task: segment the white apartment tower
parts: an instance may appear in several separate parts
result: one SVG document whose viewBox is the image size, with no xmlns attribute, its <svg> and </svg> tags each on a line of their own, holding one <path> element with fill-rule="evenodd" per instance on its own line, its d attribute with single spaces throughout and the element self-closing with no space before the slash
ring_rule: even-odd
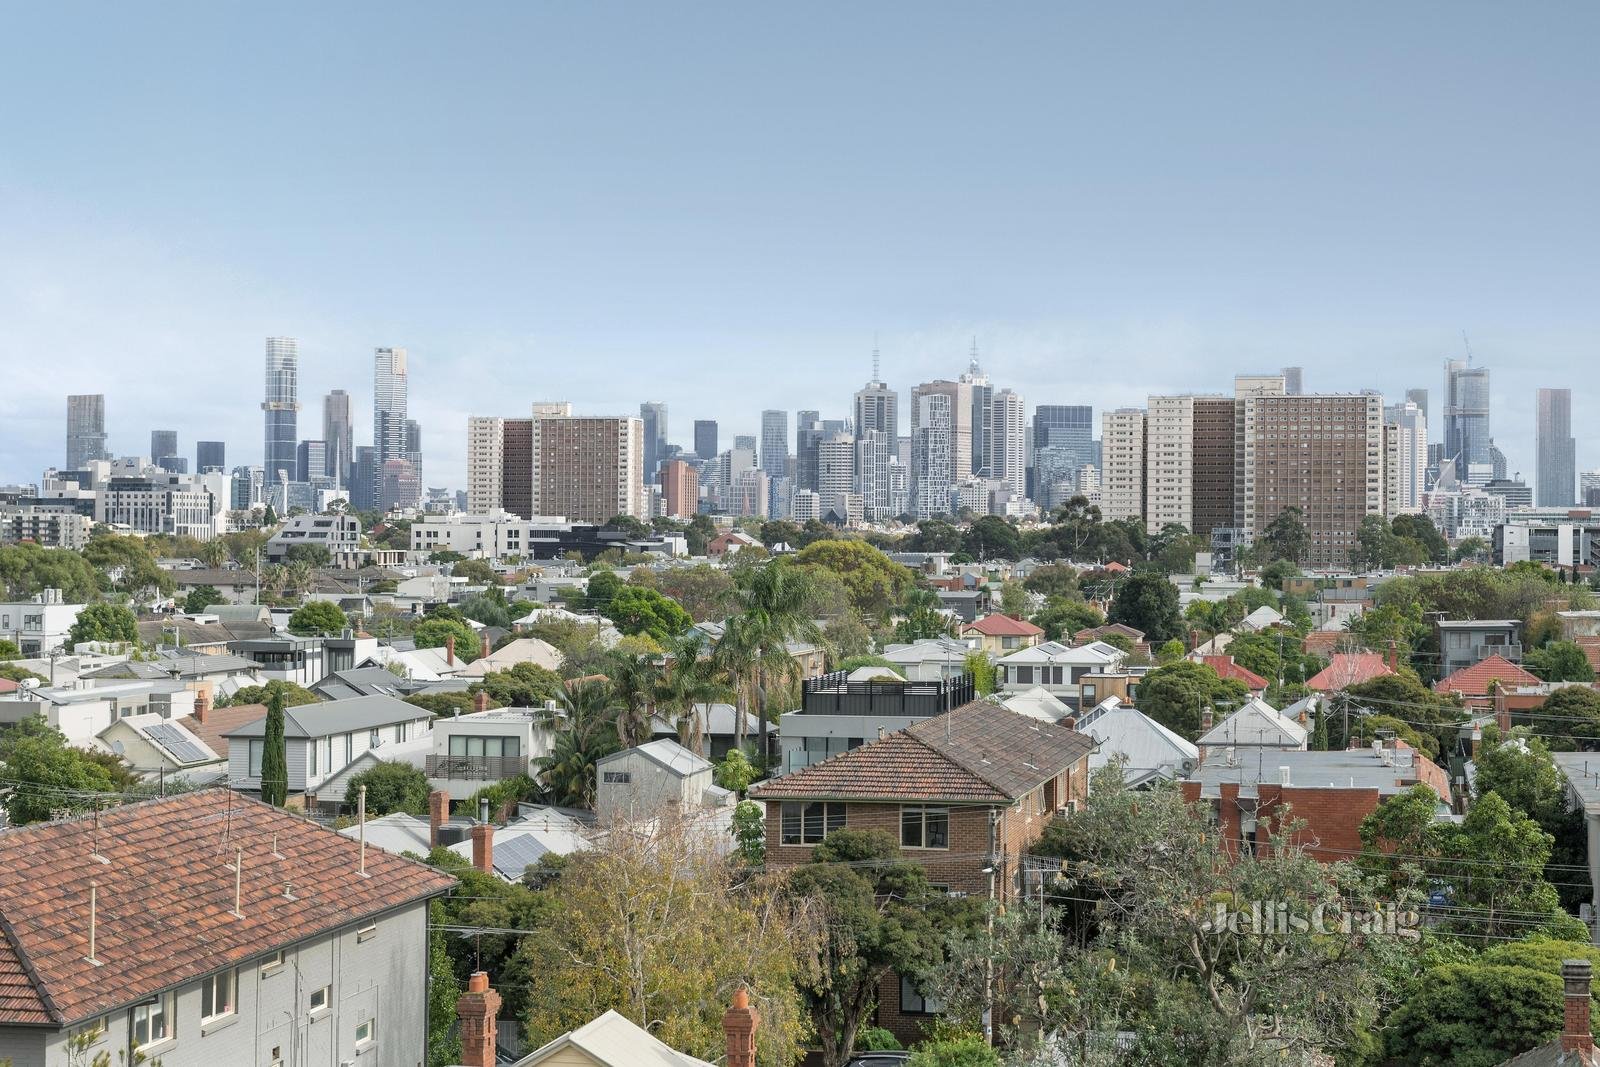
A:
<svg viewBox="0 0 1600 1067">
<path fill-rule="evenodd" d="M 988 468 L 992 479 L 1004 482 L 1020 495 L 1026 488 L 1027 433 L 1026 406 L 1023 396 L 1006 387 L 994 392 L 991 399 L 988 432 Z"/>
<path fill-rule="evenodd" d="M 1423 496 L 1428 459 L 1428 430 L 1425 412 L 1414 402 L 1408 401 L 1384 407 L 1385 511 L 1390 516 L 1422 512 L 1424 504 Z"/>
<path fill-rule="evenodd" d="M 916 395 L 913 409 L 913 428 L 911 444 L 911 504 L 917 518 L 927 518 L 949 512 L 953 484 L 951 455 L 955 436 L 952 430 L 953 405 L 949 394 L 944 392 L 930 392 Z"/>
<path fill-rule="evenodd" d="M 1193 510 L 1194 473 L 1194 396 L 1150 396 L 1145 423 L 1145 461 L 1144 516 L 1147 529 L 1154 534 L 1170 524 L 1182 525 L 1186 530 L 1195 530 Z"/>
<path fill-rule="evenodd" d="M 1124 408 L 1102 413 L 1101 513 L 1105 520 L 1141 519 L 1144 515 L 1146 411 L 1136 408 Z"/>
</svg>

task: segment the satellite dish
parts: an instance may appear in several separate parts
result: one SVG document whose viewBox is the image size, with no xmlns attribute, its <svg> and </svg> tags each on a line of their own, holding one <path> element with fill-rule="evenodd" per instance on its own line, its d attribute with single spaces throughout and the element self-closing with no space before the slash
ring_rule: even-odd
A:
<svg viewBox="0 0 1600 1067">
<path fill-rule="evenodd" d="M 26 678 L 19 683 L 19 687 L 25 689 L 32 689 L 37 688 L 39 681 L 37 678 Z"/>
<path fill-rule="evenodd" d="M 111 749 L 116 755 L 121 756 L 124 754 L 124 745 L 120 740 L 111 742 Z"/>
</svg>

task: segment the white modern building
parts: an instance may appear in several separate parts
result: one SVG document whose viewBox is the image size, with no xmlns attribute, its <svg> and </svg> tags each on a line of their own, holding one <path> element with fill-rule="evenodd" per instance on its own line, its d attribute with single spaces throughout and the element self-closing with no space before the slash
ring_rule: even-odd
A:
<svg viewBox="0 0 1600 1067">
<path fill-rule="evenodd" d="M 347 514 L 299 514 L 289 518 L 286 523 L 269 538 L 265 548 L 266 558 L 272 562 L 282 562 L 288 555 L 290 549 L 298 545 L 310 545 L 327 549 L 332 566 L 351 568 L 359 566 L 363 557 L 361 521 L 356 516 Z"/>
<path fill-rule="evenodd" d="M 1144 514 L 1146 411 L 1135 408 L 1124 408 L 1102 413 L 1101 513 L 1105 520 L 1142 518 Z"/>
</svg>

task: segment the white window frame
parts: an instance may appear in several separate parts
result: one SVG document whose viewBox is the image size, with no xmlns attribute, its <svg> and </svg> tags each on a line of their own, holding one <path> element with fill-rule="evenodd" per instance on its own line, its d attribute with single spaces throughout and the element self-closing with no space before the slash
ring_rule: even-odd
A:
<svg viewBox="0 0 1600 1067">
<path fill-rule="evenodd" d="M 369 1017 L 355 1027 L 355 1048 L 363 1049 L 371 1045 L 375 1039 L 375 1021 L 374 1017 Z M 367 1031 L 363 1037 L 362 1030 Z"/>
<path fill-rule="evenodd" d="M 176 1011 L 175 993 L 169 992 L 159 995 L 154 1001 L 134 1006 L 130 1037 L 136 1052 L 141 1052 L 173 1040 Z M 145 1040 L 139 1040 L 141 1025 L 145 1031 Z M 160 1028 L 159 1034 L 155 1032 L 157 1024 Z"/>
<path fill-rule="evenodd" d="M 331 985 L 326 985 L 311 992 L 308 999 L 308 1010 L 310 1014 L 315 1015 L 327 1011 L 331 1004 Z"/>
<path fill-rule="evenodd" d="M 263 975 L 268 976 L 278 973 L 286 965 L 287 959 L 286 950 L 280 949 L 274 954 L 266 958 L 260 965 L 260 970 Z"/>
<path fill-rule="evenodd" d="M 201 1020 L 202 1024 L 229 1017 L 236 1013 L 237 975 L 233 968 L 207 976 L 201 980 Z M 225 1010 L 217 1011 L 217 992 L 225 988 Z M 212 1013 L 206 1014 L 206 1002 L 209 994 L 211 1002 Z"/>
<path fill-rule="evenodd" d="M 929 851 L 947 851 L 949 847 L 950 821 L 950 808 L 940 805 L 901 805 L 900 848 Z M 943 817 L 944 825 L 944 840 L 942 844 L 934 845 L 928 844 L 929 838 L 928 823 L 930 815 Z M 908 844 L 906 838 L 906 823 L 908 816 L 913 816 L 917 820 L 918 834 L 918 844 Z"/>
</svg>

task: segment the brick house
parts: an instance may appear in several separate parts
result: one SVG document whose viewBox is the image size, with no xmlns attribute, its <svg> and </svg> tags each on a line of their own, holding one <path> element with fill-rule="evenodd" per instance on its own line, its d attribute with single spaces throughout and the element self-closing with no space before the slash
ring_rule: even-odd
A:
<svg viewBox="0 0 1600 1067">
<path fill-rule="evenodd" d="M 994 659 L 1018 650 L 1039 644 L 1045 634 L 1041 628 L 1025 620 L 997 613 L 985 616 L 961 627 L 961 637 L 969 639 L 976 639 L 982 649 Z"/>
<path fill-rule="evenodd" d="M 1240 751 L 1214 748 L 1203 752 L 1201 764 L 1181 787 L 1186 800 L 1207 807 L 1230 853 L 1264 848 L 1281 819 L 1304 823 L 1293 839 L 1312 857 L 1328 863 L 1353 859 L 1361 850 L 1360 823 L 1385 800 L 1420 783 L 1429 786 L 1438 796 L 1441 815 L 1450 811 L 1450 791 L 1447 772 L 1402 741 L 1392 741 L 1385 744 L 1339 751 L 1306 751 L 1287 749 Z"/>
<path fill-rule="evenodd" d="M 955 894 L 987 896 L 1003 904 L 1022 895 L 1022 858 L 1057 813 L 1076 809 L 1086 799 L 1092 738 L 1064 726 L 1045 723 L 985 701 L 975 701 L 755 787 L 749 796 L 766 804 L 767 863 L 785 868 L 810 862 L 814 847 L 833 829 L 882 830 L 894 837 L 906 858 L 923 867 L 931 883 Z M 935 1011 L 909 982 L 891 974 L 878 993 L 878 1023 L 904 1038 L 914 1038 Z"/>
</svg>

